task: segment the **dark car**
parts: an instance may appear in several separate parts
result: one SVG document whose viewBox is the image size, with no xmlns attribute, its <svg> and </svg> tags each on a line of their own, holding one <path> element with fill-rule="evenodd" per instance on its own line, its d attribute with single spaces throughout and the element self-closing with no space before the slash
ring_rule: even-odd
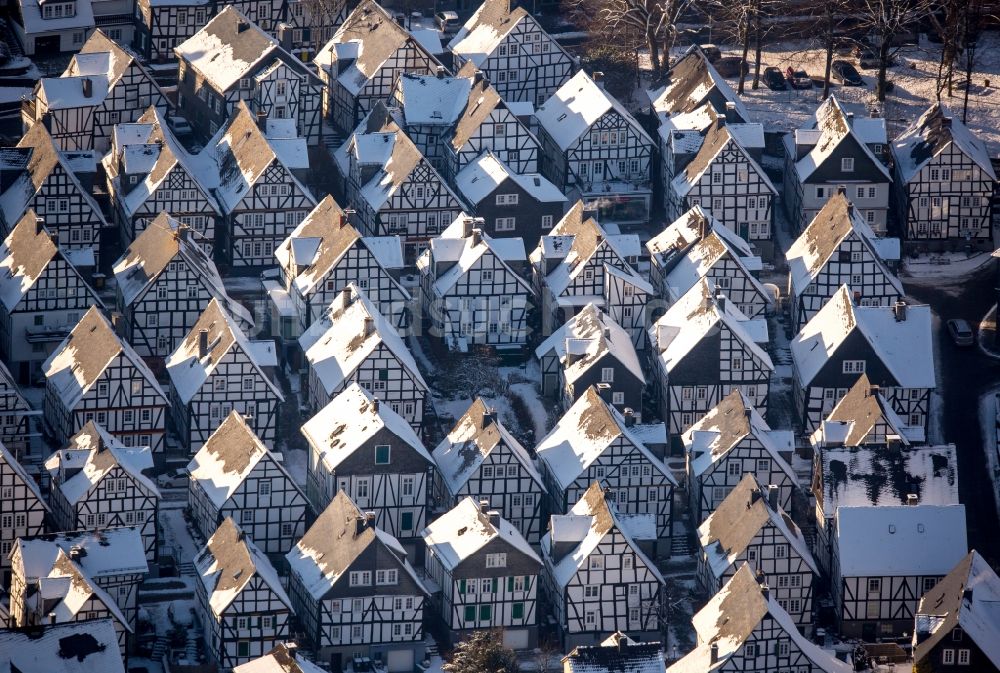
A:
<svg viewBox="0 0 1000 673">
<path fill-rule="evenodd" d="M 762 77 L 764 84 L 770 89 L 776 91 L 783 91 L 787 89 L 787 84 L 784 76 L 778 67 L 766 67 L 763 72 Z"/>
<path fill-rule="evenodd" d="M 955 344 L 962 347 L 972 346 L 974 343 L 974 334 L 971 326 L 965 319 L 951 319 L 946 322 L 949 334 Z"/>
<path fill-rule="evenodd" d="M 709 43 L 699 45 L 700 50 L 702 51 L 709 62 L 713 64 L 723 57 L 720 49 L 717 45 Z"/>
<path fill-rule="evenodd" d="M 845 86 L 864 86 L 865 82 L 860 74 L 852 64 L 843 60 L 835 60 L 831 65 L 831 69 L 832 79 L 841 83 Z"/>
<path fill-rule="evenodd" d="M 796 89 L 810 89 L 813 85 L 812 80 L 804 70 L 796 69 L 788 67 L 785 73 L 786 79 L 791 86 Z"/>
<path fill-rule="evenodd" d="M 741 74 L 746 75 L 749 73 L 749 64 L 743 59 L 739 57 L 722 57 L 714 65 L 719 74 L 725 77 L 735 77 Z"/>
<path fill-rule="evenodd" d="M 855 49 L 854 53 L 859 62 L 859 66 L 863 69 L 876 69 L 879 65 L 879 58 L 877 49 L 869 44 L 860 44 Z M 891 66 L 895 64 L 895 60 L 892 54 L 888 54 L 888 65 Z"/>
</svg>

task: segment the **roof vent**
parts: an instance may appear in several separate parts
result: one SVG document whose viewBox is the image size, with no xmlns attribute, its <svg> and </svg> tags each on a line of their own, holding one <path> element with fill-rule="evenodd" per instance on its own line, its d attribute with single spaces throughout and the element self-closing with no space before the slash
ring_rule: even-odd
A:
<svg viewBox="0 0 1000 673">
<path fill-rule="evenodd" d="M 907 305 L 905 301 L 898 301 L 894 303 L 892 308 L 895 319 L 898 322 L 902 322 L 906 321 L 907 315 Z"/>
</svg>

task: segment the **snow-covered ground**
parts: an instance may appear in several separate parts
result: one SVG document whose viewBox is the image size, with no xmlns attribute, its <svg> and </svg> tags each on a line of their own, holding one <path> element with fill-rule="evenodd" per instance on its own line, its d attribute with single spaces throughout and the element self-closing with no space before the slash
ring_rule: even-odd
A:
<svg viewBox="0 0 1000 673">
<path fill-rule="evenodd" d="M 926 284 L 937 284 L 943 279 L 963 277 L 972 273 L 994 260 L 990 253 L 984 252 L 979 252 L 970 256 L 962 252 L 944 252 L 931 255 L 923 255 L 918 258 L 904 258 L 903 267 L 900 275 L 905 283 Z"/>
<path fill-rule="evenodd" d="M 1000 512 L 1000 456 L 998 452 L 1000 436 L 998 432 L 998 398 L 1000 394 L 1000 387 L 981 396 L 979 406 L 979 415 L 983 439 L 983 447 L 987 462 L 988 471 L 993 484 L 994 502 Z"/>
</svg>

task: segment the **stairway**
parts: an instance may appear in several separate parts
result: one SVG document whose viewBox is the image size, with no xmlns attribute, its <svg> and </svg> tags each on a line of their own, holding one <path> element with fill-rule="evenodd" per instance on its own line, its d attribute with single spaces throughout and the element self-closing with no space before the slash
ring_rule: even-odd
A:
<svg viewBox="0 0 1000 673">
<path fill-rule="evenodd" d="M 178 568 L 181 576 L 193 577 L 197 577 L 197 572 L 193 563 L 188 561 L 185 561 L 180 564 Z"/>
<path fill-rule="evenodd" d="M 775 349 L 774 354 L 774 364 L 779 365 L 789 365 L 793 363 L 789 346 L 785 345 Z"/>
<path fill-rule="evenodd" d="M 169 641 L 167 635 L 160 635 L 155 642 L 152 649 L 151 660 L 158 662 L 162 660 L 168 649 L 168 645 Z"/>
<path fill-rule="evenodd" d="M 674 535 L 671 539 L 671 558 L 675 558 L 681 556 L 691 556 L 694 551 L 691 545 L 689 535 Z"/>
</svg>

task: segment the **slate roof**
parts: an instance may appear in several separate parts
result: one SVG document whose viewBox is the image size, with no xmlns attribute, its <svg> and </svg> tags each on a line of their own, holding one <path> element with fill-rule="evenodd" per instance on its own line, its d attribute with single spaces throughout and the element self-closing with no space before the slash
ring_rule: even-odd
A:
<svg viewBox="0 0 1000 673">
<path fill-rule="evenodd" d="M 620 631 L 613 634 L 597 645 L 575 647 L 569 654 L 562 658 L 565 673 L 663 673 L 665 669 L 665 661 L 662 645 L 658 642 L 648 642 L 638 643 Z"/>
<path fill-rule="evenodd" d="M 110 618 L 97 620 L 41 625 L 32 630 L 0 630 L 0 673 L 24 673 L 34 671 L 49 673 L 126 673 L 118 642 L 117 634 Z"/>
<path fill-rule="evenodd" d="M 473 63 L 477 66 L 481 66 L 520 21 L 531 15 L 522 7 L 511 9 L 509 0 L 486 0 L 459 30 L 447 46 L 450 50 Z"/>
<path fill-rule="evenodd" d="M 862 154 L 878 171 L 882 173 L 887 180 L 891 179 L 888 169 L 874 155 L 867 145 L 867 138 L 861 137 L 842 106 L 833 94 L 832 95 L 820 105 L 815 114 L 816 126 L 814 130 L 820 134 L 815 146 L 804 156 L 795 163 L 795 169 L 800 182 L 807 182 L 814 172 L 830 157 L 845 138 L 854 137 Z"/>
<path fill-rule="evenodd" d="M 953 145 L 978 166 L 986 176 L 995 181 L 997 177 L 986 145 L 972 133 L 968 127 L 944 105 L 939 102 L 935 102 L 893 142 L 893 151 L 897 166 L 904 182 L 910 182 L 922 168 L 947 147 Z"/>
<path fill-rule="evenodd" d="M 751 116 L 741 99 L 712 65 L 708 61 L 701 49 L 693 46 L 674 65 L 668 72 L 662 85 L 648 91 L 647 94 L 655 111 L 666 113 L 667 118 L 694 112 L 707 104 L 717 113 L 726 113 L 726 102 L 732 102 L 736 107 L 736 112 L 744 122 L 750 121 Z"/>
<path fill-rule="evenodd" d="M 303 656 L 298 656 L 297 647 L 294 643 L 280 643 L 268 653 L 262 657 L 258 658 L 234 668 L 234 673 L 325 673 L 322 669 Z"/>
<path fill-rule="evenodd" d="M 451 573 L 467 560 L 474 557 L 490 543 L 499 539 L 537 564 L 537 570 L 541 569 L 541 560 L 516 527 L 501 517 L 496 524 L 492 523 L 489 516 L 475 499 L 467 496 L 454 507 L 437 518 L 422 531 L 421 535 L 428 551 L 440 562 L 445 570 Z M 491 546 L 490 551 L 496 550 L 496 546 Z"/>
<path fill-rule="evenodd" d="M 841 397 L 813 436 L 814 445 L 856 447 L 865 445 L 869 434 L 878 423 L 885 423 L 888 427 L 888 433 L 897 435 L 902 446 L 911 444 L 903 422 L 887 400 L 871 382 L 866 374 L 862 374 L 845 395 Z"/>
<path fill-rule="evenodd" d="M 678 196 L 685 197 L 704 174 L 727 145 L 731 144 L 741 154 L 748 165 L 748 170 L 754 171 L 762 181 L 765 187 L 774 195 L 778 193 L 767 174 L 754 158 L 747 152 L 741 141 L 741 137 L 733 132 L 731 127 L 722 119 L 714 121 L 707 130 L 704 140 L 695 156 L 677 175 L 671 183 L 671 187 Z"/>
</svg>

